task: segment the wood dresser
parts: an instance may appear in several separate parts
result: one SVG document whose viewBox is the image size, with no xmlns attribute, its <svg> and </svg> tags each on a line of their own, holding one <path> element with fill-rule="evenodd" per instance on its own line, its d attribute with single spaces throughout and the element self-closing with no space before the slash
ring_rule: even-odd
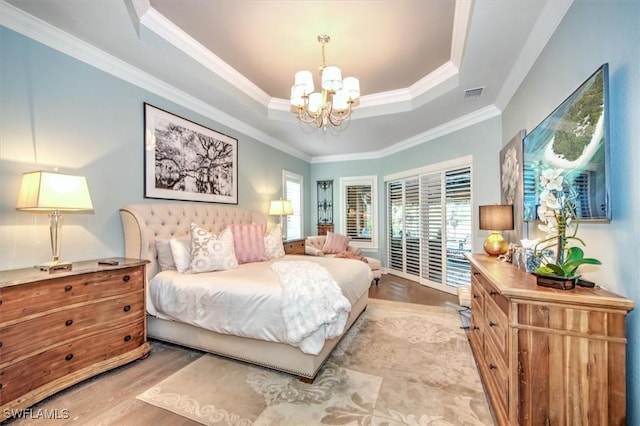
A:
<svg viewBox="0 0 640 426">
<path fill-rule="evenodd" d="M 635 306 L 632 301 L 598 287 L 590 288 L 577 287 L 567 291 L 537 286 L 534 276 L 512 265 L 482 254 L 466 255 L 472 264 L 470 344 L 486 388 L 496 421 L 501 425 L 622 425 L 626 424 L 625 353 L 626 343 L 625 322 L 627 313 Z"/>
<path fill-rule="evenodd" d="M 304 255 L 305 253 L 305 239 L 294 239 L 290 240 L 283 241 L 285 254 L 289 254 Z"/>
<path fill-rule="evenodd" d="M 99 265 L 97 261 L 74 262 L 71 271 L 48 273 L 34 268 L 0 271 L 0 421 L 67 387 L 95 375 L 148 355 L 151 349 L 146 340 L 145 299 L 144 286 L 146 261 L 130 259 L 117 259 L 118 266 Z"/>
</svg>

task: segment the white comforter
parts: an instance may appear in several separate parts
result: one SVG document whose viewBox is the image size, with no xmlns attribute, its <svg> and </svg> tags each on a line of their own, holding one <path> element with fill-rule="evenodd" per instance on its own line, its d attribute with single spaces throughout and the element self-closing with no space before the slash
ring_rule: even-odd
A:
<svg viewBox="0 0 640 426">
<path fill-rule="evenodd" d="M 179 321 L 221 333 L 291 344 L 298 347 L 305 353 L 317 354 L 332 331 L 323 329 L 302 338 L 298 343 L 287 336 L 287 329 L 282 311 L 283 293 L 278 274 L 270 268 L 274 262 L 296 260 L 316 263 L 326 268 L 339 286 L 344 297 L 352 304 L 367 291 L 372 279 L 370 267 L 365 263 L 358 260 L 289 255 L 284 258 L 272 261 L 243 264 L 234 270 L 197 274 L 181 274 L 175 271 L 165 271 L 158 274 L 150 281 L 147 291 L 147 310 L 150 314 L 161 318 Z"/>
</svg>

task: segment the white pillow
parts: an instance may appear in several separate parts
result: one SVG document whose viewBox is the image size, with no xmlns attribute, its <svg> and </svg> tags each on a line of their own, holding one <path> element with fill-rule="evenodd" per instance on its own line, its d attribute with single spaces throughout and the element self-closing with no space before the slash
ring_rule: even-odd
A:
<svg viewBox="0 0 640 426">
<path fill-rule="evenodd" d="M 170 246 L 174 264 L 178 272 L 182 273 L 189 269 L 190 261 L 191 242 L 190 238 L 186 238 L 171 238 L 169 241 Z"/>
<path fill-rule="evenodd" d="M 191 254 L 189 268 L 184 272 L 189 273 L 195 273 L 233 269 L 238 267 L 238 262 L 235 255 L 233 234 L 230 228 L 226 228 L 218 234 L 212 234 L 192 223 L 190 228 L 191 236 Z"/>
<path fill-rule="evenodd" d="M 280 224 L 277 224 L 274 228 L 270 230 L 264 238 L 265 256 L 266 254 L 267 259 L 276 259 L 285 256 L 285 254 L 282 237 L 282 230 Z"/>
</svg>

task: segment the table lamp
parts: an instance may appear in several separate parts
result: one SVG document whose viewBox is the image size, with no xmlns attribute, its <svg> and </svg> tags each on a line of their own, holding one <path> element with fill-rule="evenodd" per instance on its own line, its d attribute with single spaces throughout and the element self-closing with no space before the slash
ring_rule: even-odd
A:
<svg viewBox="0 0 640 426">
<path fill-rule="evenodd" d="M 35 266 L 41 270 L 51 272 L 72 269 L 72 263 L 60 260 L 60 253 L 63 219 L 61 212 L 78 213 L 93 213 L 93 207 L 86 179 L 85 177 L 42 171 L 36 171 L 23 174 L 15 210 L 37 213 L 49 213 L 49 219 L 51 246 L 53 261 Z"/>
<path fill-rule="evenodd" d="M 508 244 L 499 231 L 514 229 L 513 212 L 513 205 L 488 205 L 484 206 L 479 206 L 479 229 L 492 231 L 484 242 L 484 249 L 486 253 L 492 256 L 497 256 L 504 254 L 508 251 Z"/>
<path fill-rule="evenodd" d="M 280 217 L 280 224 L 282 229 L 283 235 L 283 239 L 286 240 L 283 223 L 283 217 L 287 215 L 293 215 L 293 209 L 291 201 L 279 199 L 281 200 L 277 200 L 271 201 L 269 211 L 269 215 L 276 215 Z"/>
</svg>

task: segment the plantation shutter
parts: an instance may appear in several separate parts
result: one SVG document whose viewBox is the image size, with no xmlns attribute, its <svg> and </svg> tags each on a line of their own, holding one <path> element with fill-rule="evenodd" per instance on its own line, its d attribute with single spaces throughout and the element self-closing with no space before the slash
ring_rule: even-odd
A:
<svg viewBox="0 0 640 426">
<path fill-rule="evenodd" d="M 468 284 L 470 280 L 470 266 L 465 257 L 465 244 L 471 239 L 471 176 L 470 167 L 445 172 L 446 174 L 445 180 L 446 220 L 446 239 L 447 243 L 446 258 L 447 284 L 452 285 Z"/>
<path fill-rule="evenodd" d="M 371 185 L 350 185 L 346 187 L 346 208 L 347 212 L 346 229 L 346 235 L 355 241 L 371 241 Z"/>
<path fill-rule="evenodd" d="M 443 181 L 441 173 L 435 173 L 420 177 L 421 187 L 421 218 L 423 226 L 422 239 L 421 243 L 422 247 L 422 277 L 437 283 L 442 283 L 443 270 L 442 259 L 443 237 L 442 233 L 443 223 L 443 208 L 442 191 Z"/>
<path fill-rule="evenodd" d="M 466 166 L 441 170 L 389 181 L 387 183 L 388 249 L 389 269 L 411 276 L 416 276 L 428 285 L 448 291 L 457 286 L 470 283 L 470 265 L 463 254 L 471 252 L 472 218 L 471 191 L 471 166 Z"/>
<path fill-rule="evenodd" d="M 400 181 L 388 182 L 388 191 L 387 189 L 388 198 L 387 207 L 388 205 L 387 216 L 389 218 L 388 231 L 388 244 L 387 257 L 389 260 L 389 268 L 399 271 L 404 271 L 404 266 L 403 225 L 404 208 L 403 193 L 404 184 Z"/>
</svg>

